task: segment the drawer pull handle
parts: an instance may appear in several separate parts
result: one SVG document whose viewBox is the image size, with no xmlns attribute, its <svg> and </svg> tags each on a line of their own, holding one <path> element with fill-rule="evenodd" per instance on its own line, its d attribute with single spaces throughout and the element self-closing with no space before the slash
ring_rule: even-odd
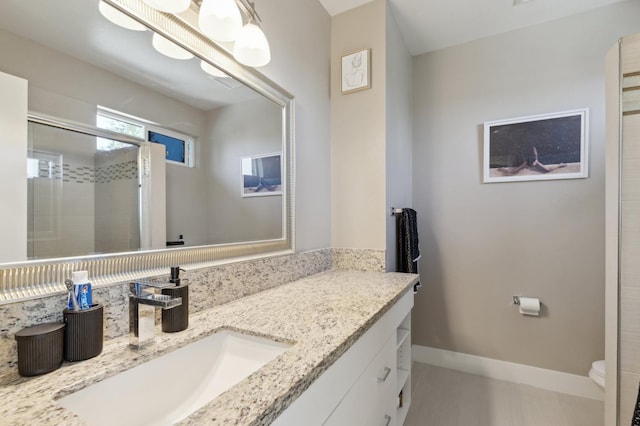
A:
<svg viewBox="0 0 640 426">
<path fill-rule="evenodd" d="M 386 416 L 384 417 L 386 421 L 385 426 L 389 426 L 390 423 L 392 418 L 390 418 L 392 417 L 388 415 L 384 415 Z"/>
<path fill-rule="evenodd" d="M 385 382 L 389 375 L 391 371 L 392 370 L 388 367 L 385 367 L 385 372 L 383 377 L 381 379 L 379 376 L 378 381 L 379 382 Z"/>
</svg>

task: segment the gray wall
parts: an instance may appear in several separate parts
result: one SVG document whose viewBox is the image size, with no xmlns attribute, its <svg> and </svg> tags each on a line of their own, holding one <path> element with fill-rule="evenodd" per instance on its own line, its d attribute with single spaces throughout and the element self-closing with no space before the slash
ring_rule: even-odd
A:
<svg viewBox="0 0 640 426">
<path fill-rule="evenodd" d="M 331 21 L 328 14 L 317 0 L 280 0 L 276 2 L 262 2 L 257 6 L 262 20 L 261 26 L 268 38 L 272 55 L 272 62 L 259 70 L 295 96 L 295 150 L 296 168 L 295 183 L 298 190 L 294 188 L 296 217 L 295 230 L 297 251 L 330 247 L 330 117 L 329 90 L 330 25 Z"/>
<path fill-rule="evenodd" d="M 396 232 L 395 217 L 390 214 L 391 207 L 412 207 L 412 68 L 413 60 L 405 45 L 394 17 L 387 2 L 386 29 L 386 68 L 391 71 L 386 73 L 386 103 L 385 107 L 386 123 L 386 237 L 386 271 L 396 271 Z"/>
<path fill-rule="evenodd" d="M 640 31 L 640 2 L 624 2 L 588 13 L 503 34 L 414 58 L 414 126 L 413 199 L 419 214 L 419 231 L 423 255 L 420 265 L 424 289 L 417 294 L 414 312 L 414 342 L 418 344 L 583 375 L 593 361 L 604 357 L 604 56 L 620 35 Z M 590 175 L 588 179 L 490 184 L 481 184 L 482 122 L 487 121 L 584 107 L 590 108 Z M 510 300 L 518 294 L 540 298 L 544 305 L 541 318 L 522 317 Z"/>
</svg>

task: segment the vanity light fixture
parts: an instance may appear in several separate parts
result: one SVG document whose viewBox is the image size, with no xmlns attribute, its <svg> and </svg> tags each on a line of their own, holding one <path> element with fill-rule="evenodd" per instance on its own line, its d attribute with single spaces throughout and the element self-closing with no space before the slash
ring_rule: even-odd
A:
<svg viewBox="0 0 640 426">
<path fill-rule="evenodd" d="M 144 25 L 133 19 L 102 0 L 100 0 L 98 7 L 101 15 L 114 24 L 124 28 L 135 31 L 146 31 L 147 29 Z"/>
<path fill-rule="evenodd" d="M 191 59 L 195 56 L 176 44 L 157 33 L 154 33 L 152 39 L 152 44 L 155 50 L 164 55 L 174 59 L 185 60 Z"/>
<path fill-rule="evenodd" d="M 269 44 L 264 33 L 256 22 L 261 20 L 255 9 L 255 4 L 247 0 L 203 0 L 199 12 L 199 24 L 200 30 L 214 41 L 228 42 L 235 41 L 233 52 L 234 58 L 240 63 L 247 66 L 256 67 L 263 66 L 270 62 L 271 57 Z M 242 14 L 246 15 L 247 22 L 243 27 Z"/>
<path fill-rule="evenodd" d="M 191 3 L 191 0 L 142 0 L 147 4 L 155 9 L 163 12 L 172 13 L 180 13 L 186 11 L 189 7 Z"/>
<path fill-rule="evenodd" d="M 242 29 L 235 42 L 233 54 L 235 59 L 242 64 L 253 67 L 260 67 L 269 63 L 271 58 L 269 45 L 265 35 L 258 25 L 251 19 Z"/>
<path fill-rule="evenodd" d="M 203 34 L 215 41 L 224 42 L 234 42 L 233 55 L 238 62 L 246 66 L 255 67 L 260 67 L 270 63 L 271 55 L 268 40 L 258 24 L 261 20 L 255 9 L 255 4 L 247 0 L 201 0 L 198 18 L 198 24 Z M 138 31 L 146 29 L 145 27 L 116 9 L 100 0 L 99 7 L 102 14 L 112 22 L 126 28 Z M 185 60 L 193 58 L 193 55 L 160 35 L 154 33 L 152 43 L 154 48 L 161 53 L 172 58 Z M 142 0 L 147 4 L 155 9 L 169 13 L 180 13 L 186 10 L 191 4 L 191 0 Z M 243 15 L 246 15 L 247 23 L 243 26 Z M 119 16 L 119 21 L 114 20 L 109 16 Z M 207 72 L 205 65 L 200 66 Z M 119 22 L 127 22 L 127 25 Z"/>
<path fill-rule="evenodd" d="M 203 0 L 199 10 L 198 23 L 200 29 L 205 35 L 214 40 L 230 42 L 235 40 L 242 28 L 242 17 L 239 9 L 234 0 Z"/>
</svg>

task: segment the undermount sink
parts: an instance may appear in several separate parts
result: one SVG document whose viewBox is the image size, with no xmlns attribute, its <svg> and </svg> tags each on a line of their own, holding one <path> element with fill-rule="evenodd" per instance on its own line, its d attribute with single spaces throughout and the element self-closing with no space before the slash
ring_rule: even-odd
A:
<svg viewBox="0 0 640 426">
<path fill-rule="evenodd" d="M 171 425 L 183 419 L 287 350 L 291 345 L 231 331 L 222 331 L 111 377 L 60 399 L 59 404 L 75 413 L 91 425 Z"/>
</svg>

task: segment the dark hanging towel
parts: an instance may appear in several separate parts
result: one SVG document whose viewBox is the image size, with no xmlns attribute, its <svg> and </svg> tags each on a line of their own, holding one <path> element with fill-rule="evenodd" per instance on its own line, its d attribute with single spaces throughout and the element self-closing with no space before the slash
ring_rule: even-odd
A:
<svg viewBox="0 0 640 426">
<path fill-rule="evenodd" d="M 417 214 L 415 210 L 408 208 L 403 208 L 401 213 L 396 213 L 396 227 L 397 249 L 397 272 L 418 273 L 418 260 L 420 257 L 417 226 Z M 414 285 L 414 291 L 416 293 L 421 284 L 419 282 Z"/>
<path fill-rule="evenodd" d="M 639 390 L 632 420 L 631 426 L 640 426 L 640 390 Z"/>
</svg>

